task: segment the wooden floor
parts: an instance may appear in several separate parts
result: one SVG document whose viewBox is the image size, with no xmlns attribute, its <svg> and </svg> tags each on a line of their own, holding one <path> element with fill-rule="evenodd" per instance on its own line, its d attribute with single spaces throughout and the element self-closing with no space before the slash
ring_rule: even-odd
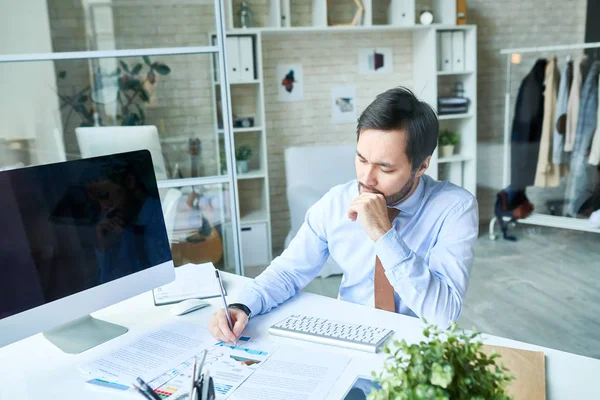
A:
<svg viewBox="0 0 600 400">
<path fill-rule="evenodd" d="M 519 239 L 516 243 L 502 240 L 491 241 L 486 236 L 481 236 L 476 247 L 476 256 L 464 308 L 459 323 L 463 328 L 475 328 L 479 331 L 600 359 L 600 235 L 556 229 L 525 226 L 521 226 L 514 230 Z M 341 276 L 334 276 L 323 279 L 316 279 L 304 290 L 336 298 Z M 255 276 L 260 270 L 248 270 L 246 275 Z"/>
</svg>

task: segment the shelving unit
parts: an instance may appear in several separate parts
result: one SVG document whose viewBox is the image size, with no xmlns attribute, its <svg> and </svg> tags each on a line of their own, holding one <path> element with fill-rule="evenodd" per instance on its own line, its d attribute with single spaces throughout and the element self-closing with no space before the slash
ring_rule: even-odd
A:
<svg viewBox="0 0 600 400">
<path fill-rule="evenodd" d="M 439 115 L 440 131 L 448 129 L 459 133 L 460 142 L 457 147 L 456 154 L 450 157 L 436 159 L 438 179 L 448 180 L 468 190 L 476 196 L 477 146 L 477 50 L 476 46 L 477 40 L 477 32 L 475 26 L 466 25 L 453 27 L 442 27 L 436 28 L 436 60 L 435 65 L 441 65 L 442 50 L 441 33 L 452 32 L 462 32 L 465 42 L 457 47 L 462 47 L 461 57 L 465 60 L 456 68 L 456 62 L 450 70 L 436 71 L 438 96 L 452 96 L 450 89 L 457 82 L 462 83 L 464 90 L 464 96 L 470 100 L 469 108 L 467 113 Z"/>
<path fill-rule="evenodd" d="M 241 69 L 246 70 L 248 79 L 231 81 L 230 85 L 232 94 L 231 99 L 232 113 L 234 117 L 253 118 L 254 125 L 249 127 L 234 127 L 232 131 L 234 149 L 239 149 L 241 145 L 250 147 L 253 153 L 247 171 L 237 170 L 233 172 L 237 187 L 241 231 L 240 242 L 244 267 L 268 264 L 272 258 L 271 229 L 269 197 L 268 172 L 264 106 L 264 91 L 262 73 L 262 52 L 260 32 L 251 32 L 245 31 L 238 33 L 227 32 L 227 72 L 233 74 Z M 216 157 L 220 166 L 225 132 L 218 117 L 218 105 L 215 109 L 214 122 L 218 145 Z M 213 80 L 213 99 L 216 105 L 219 101 L 218 92 L 220 82 Z M 232 233 L 230 227 L 226 226 L 224 230 L 224 242 L 226 247 L 232 245 L 229 237 Z M 241 44 L 240 38 L 251 38 L 251 50 L 240 48 Z M 251 60 L 241 58 L 250 56 Z M 235 96 L 238 92 L 243 95 Z M 226 258 L 229 251 L 225 251 Z"/>
<path fill-rule="evenodd" d="M 268 124 L 264 112 L 264 89 L 261 40 L 266 37 L 313 34 L 343 35 L 349 32 L 395 32 L 412 35 L 412 89 L 423 100 L 437 109 L 438 96 L 451 94 L 445 92 L 451 83 L 458 81 L 463 83 L 466 97 L 471 100 L 468 113 L 439 116 L 440 129 L 453 129 L 460 133 L 461 142 L 457 147 L 457 154 L 446 158 L 439 158 L 437 149 L 433 156 L 428 172 L 433 178 L 446 179 L 476 194 L 476 163 L 477 117 L 476 84 L 477 68 L 476 39 L 477 31 L 475 26 L 444 24 L 420 25 L 416 23 L 414 0 L 391 0 L 396 10 L 400 3 L 409 3 L 401 18 L 388 18 L 393 24 L 373 25 L 372 0 L 361 0 L 365 10 L 363 24 L 355 26 L 327 26 L 327 0 L 312 0 L 312 21 L 306 26 L 294 26 L 292 19 L 295 5 L 288 0 L 267 0 L 265 8 L 260 8 L 269 15 L 254 16 L 255 20 L 265 25 L 242 29 L 237 14 L 239 0 L 225 0 L 228 39 L 238 36 L 252 36 L 254 41 L 255 73 L 254 78 L 241 81 L 231 80 L 233 114 L 236 115 L 236 105 L 240 102 L 255 102 L 255 126 L 250 128 L 233 128 L 233 137 L 235 146 L 253 141 L 258 155 L 251 171 L 234 175 L 238 185 L 240 211 L 242 252 L 245 266 L 254 265 L 258 257 L 249 254 L 259 250 L 263 256 L 268 256 L 267 265 L 271 258 L 271 225 L 266 135 L 265 128 Z M 449 31 L 464 33 L 464 65 L 459 69 L 442 71 L 437 68 L 438 64 L 439 33 Z M 215 121 L 215 130 L 221 138 L 223 133 Z M 256 241 L 265 231 L 268 237 Z M 220 83 L 215 80 L 213 87 L 218 88 Z M 266 247 L 268 252 L 261 252 Z"/>
</svg>

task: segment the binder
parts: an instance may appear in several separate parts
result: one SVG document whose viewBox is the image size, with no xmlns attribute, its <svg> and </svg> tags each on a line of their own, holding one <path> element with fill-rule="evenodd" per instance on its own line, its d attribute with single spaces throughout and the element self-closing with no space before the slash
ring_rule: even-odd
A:
<svg viewBox="0 0 600 400">
<path fill-rule="evenodd" d="M 388 24 L 398 26 L 411 26 L 415 24 L 415 2 L 410 0 L 391 0 L 388 10 Z"/>
<path fill-rule="evenodd" d="M 452 31 L 445 31 L 440 33 L 440 71 L 448 72 L 453 70 L 453 60 L 452 51 L 453 53 L 452 44 Z"/>
<path fill-rule="evenodd" d="M 433 0 L 433 12 L 436 24 L 437 23 L 448 25 L 456 25 L 456 17 L 457 5 L 456 0 Z"/>
<path fill-rule="evenodd" d="M 463 31 L 453 31 L 452 34 L 452 61 L 453 59 L 452 68 L 453 71 L 465 71 L 465 40 Z"/>
<path fill-rule="evenodd" d="M 238 44 L 239 48 L 239 56 L 240 78 L 241 81 L 250 81 L 255 79 L 254 55 L 253 46 L 253 41 L 252 37 L 248 36 L 240 36 Z"/>
<path fill-rule="evenodd" d="M 280 0 L 281 25 L 279 26 L 284 27 L 290 27 L 291 25 L 291 15 L 290 4 L 290 0 Z"/>
<path fill-rule="evenodd" d="M 239 47 L 239 38 L 236 36 L 227 36 L 226 43 L 227 47 L 226 51 L 227 57 L 227 63 L 229 82 L 238 82 L 242 80 L 241 70 L 240 66 Z"/>
</svg>

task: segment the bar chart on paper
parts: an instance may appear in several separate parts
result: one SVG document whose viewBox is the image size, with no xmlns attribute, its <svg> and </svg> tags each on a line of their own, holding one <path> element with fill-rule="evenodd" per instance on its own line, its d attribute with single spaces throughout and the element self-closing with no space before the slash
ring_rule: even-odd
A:
<svg viewBox="0 0 600 400">
<path fill-rule="evenodd" d="M 235 345 L 222 342 L 218 342 L 209 348 L 206 357 L 203 368 L 203 372 L 208 371 L 214 382 L 216 400 L 226 400 L 246 379 L 254 373 L 261 363 L 268 359 L 275 349 L 275 347 L 266 343 L 254 343 L 250 337 L 241 338 L 241 344 Z M 190 386 L 194 357 L 191 357 L 180 365 L 152 380 L 150 384 L 162 399 L 176 398 L 186 393 Z"/>
</svg>

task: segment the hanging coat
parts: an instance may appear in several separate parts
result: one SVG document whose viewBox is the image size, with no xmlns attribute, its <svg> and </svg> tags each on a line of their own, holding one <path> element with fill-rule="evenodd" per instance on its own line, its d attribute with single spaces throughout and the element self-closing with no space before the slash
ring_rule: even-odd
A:
<svg viewBox="0 0 600 400">
<path fill-rule="evenodd" d="M 597 124 L 592 143 L 589 156 L 588 163 L 591 165 L 596 165 L 596 166 L 600 164 L 600 124 Z M 598 114 L 600 114 L 600 100 L 599 103 L 599 107 Z M 600 82 L 599 84 L 599 98 L 600 96 Z"/>
<path fill-rule="evenodd" d="M 573 77 L 567 108 L 567 121 L 564 152 L 573 152 L 575 137 L 577 128 L 579 113 L 581 89 L 582 83 L 585 79 L 587 72 L 589 60 L 586 54 L 578 58 L 574 66 Z"/>
<path fill-rule="evenodd" d="M 567 215 L 576 216 L 579 212 L 581 205 L 589 198 L 591 191 L 597 182 L 597 178 L 595 172 L 595 168 L 587 165 L 588 151 L 591 143 L 592 137 L 596 129 L 598 113 L 598 82 L 600 70 L 600 61 L 595 61 L 591 67 L 581 91 L 580 109 L 573 150 L 571 157 L 570 171 L 565 198 L 568 206 L 564 209 Z"/>
<path fill-rule="evenodd" d="M 571 60 L 561 74 L 554 118 L 553 140 L 552 153 L 553 151 L 552 163 L 556 165 L 564 164 L 568 164 L 569 158 L 569 153 L 564 152 L 564 147 L 566 130 L 567 108 L 569 93 L 573 72 L 573 63 Z"/>
<path fill-rule="evenodd" d="M 540 142 L 535 180 L 534 185 L 537 187 L 556 187 L 560 185 L 560 180 L 561 176 L 565 176 L 565 168 L 563 164 L 556 165 L 552 163 L 552 145 L 557 97 L 557 89 L 559 81 L 559 74 L 556 57 L 552 57 L 548 62 L 545 69 L 543 118 L 541 138 Z"/>
<path fill-rule="evenodd" d="M 523 80 L 520 86 L 515 106 L 515 111 L 512 128 L 511 157 L 511 185 L 516 188 L 523 188 L 533 185 L 536 172 L 543 118 L 543 108 L 544 104 L 543 89 L 546 63 L 546 59 L 538 59 L 530 72 Z"/>
</svg>

